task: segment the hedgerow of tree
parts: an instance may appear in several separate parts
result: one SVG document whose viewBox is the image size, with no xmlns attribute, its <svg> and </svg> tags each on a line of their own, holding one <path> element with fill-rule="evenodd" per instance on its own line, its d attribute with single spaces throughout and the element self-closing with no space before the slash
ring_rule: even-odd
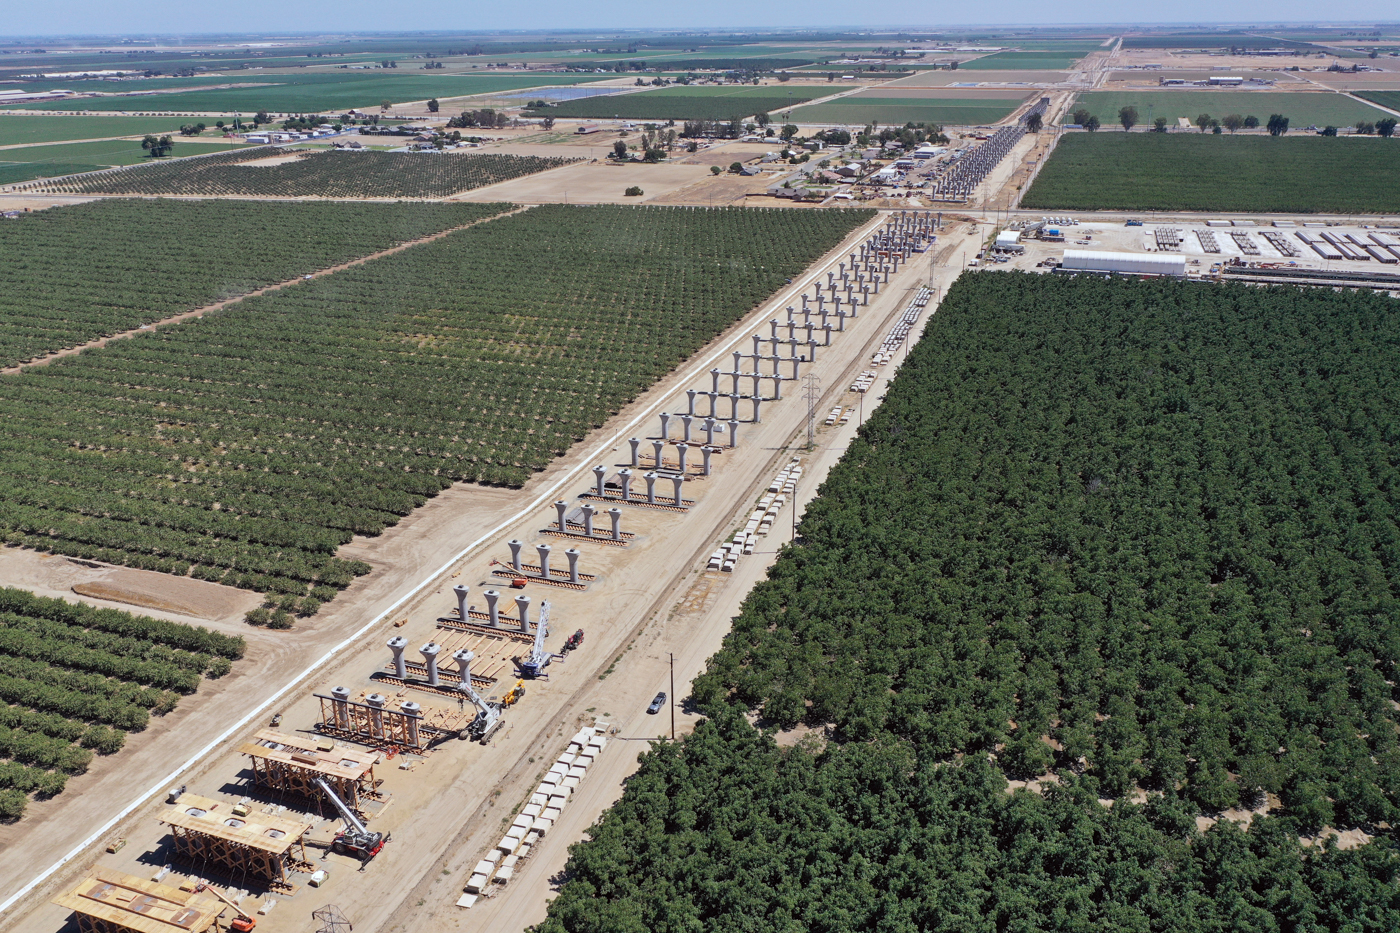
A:
<svg viewBox="0 0 1400 933">
<path fill-rule="evenodd" d="M 1185 931 L 1389 931 L 1400 925 L 1400 857 L 1393 835 L 1400 785 L 1396 673 L 1400 642 L 1396 448 L 1400 438 L 1400 321 L 1395 300 L 1377 294 L 974 273 L 955 285 L 878 409 L 806 511 L 800 538 L 749 596 L 724 645 L 695 686 L 694 700 L 711 718 L 688 740 L 649 751 L 619 804 L 577 845 L 542 931 L 867 929 Z M 1312 835 L 1358 827 L 1374 840 L 1347 852 Z M 762 729 L 815 728 L 796 748 L 780 749 Z M 1040 791 L 1011 790 L 1007 780 L 1041 780 Z"/>
<path fill-rule="evenodd" d="M 0 760 L 0 820 L 21 817 L 31 794 L 49 798 L 63 791 L 68 776 L 86 771 L 94 753 L 113 754 L 122 748 L 126 733 L 145 729 L 152 711 L 160 715 L 175 708 L 180 696 L 195 692 L 202 676 L 222 677 L 245 651 L 244 640 L 188 625 L 40 597 L 18 589 L 0 587 Z"/>
<path fill-rule="evenodd" d="M 578 159 L 497 154 L 465 154 L 440 152 L 298 151 L 294 161 L 262 165 L 253 164 L 258 160 L 285 155 L 280 149 L 253 148 L 203 157 L 110 170 L 51 182 L 37 182 L 31 187 L 49 193 L 71 194 L 162 195 L 195 195 L 248 197 L 438 198 L 563 166 Z"/>
<path fill-rule="evenodd" d="M 288 626 L 291 614 L 310 615 L 369 566 L 334 556 L 355 534 L 376 535 L 455 481 L 519 486 L 867 220 L 870 212 L 792 212 L 773 210 L 545 206 L 476 226 L 326 277 L 238 303 L 193 322 L 139 336 L 0 381 L 7 430 L 0 441 L 0 533 L 11 544 L 216 581 L 275 595 L 251 620 Z"/>
<path fill-rule="evenodd" d="M 0 226 L 0 365 L 10 366 L 308 273 L 499 212 L 503 205 L 372 204 L 122 200 L 111 199 L 34 212 Z"/>
</svg>

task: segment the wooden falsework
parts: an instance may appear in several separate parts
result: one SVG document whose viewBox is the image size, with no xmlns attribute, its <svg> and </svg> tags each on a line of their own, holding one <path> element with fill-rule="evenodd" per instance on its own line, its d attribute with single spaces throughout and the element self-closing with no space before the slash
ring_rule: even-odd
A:
<svg viewBox="0 0 1400 933">
<path fill-rule="evenodd" d="M 264 729 L 259 731 L 252 742 L 245 743 L 238 751 L 250 757 L 255 786 L 269 791 L 296 796 L 322 803 L 325 796 L 315 784 L 316 777 L 324 779 L 345 804 L 364 816 L 363 799 L 377 797 L 373 767 L 378 759 L 377 753 L 340 747 L 318 750 L 316 741 Z"/>
<path fill-rule="evenodd" d="M 170 826 L 178 860 L 199 868 L 212 868 L 238 881 L 247 878 L 255 879 L 269 885 L 287 885 L 287 871 L 292 861 L 307 862 L 303 838 L 311 827 L 311 823 L 256 813 L 235 817 L 228 803 L 185 793 L 161 815 L 160 821 Z"/>
<path fill-rule="evenodd" d="M 52 901 L 59 906 L 74 910 L 78 929 L 85 933 L 202 933 L 220 929 L 218 920 L 226 905 L 209 895 L 188 892 L 107 869 L 95 868 L 90 875 Z"/>
<path fill-rule="evenodd" d="M 386 707 L 378 708 L 352 700 L 341 700 L 317 693 L 313 695 L 320 701 L 320 721 L 317 728 L 324 733 L 340 735 L 351 740 L 375 746 L 397 746 L 401 749 L 422 750 L 428 738 L 421 728 L 422 715 Z"/>
</svg>

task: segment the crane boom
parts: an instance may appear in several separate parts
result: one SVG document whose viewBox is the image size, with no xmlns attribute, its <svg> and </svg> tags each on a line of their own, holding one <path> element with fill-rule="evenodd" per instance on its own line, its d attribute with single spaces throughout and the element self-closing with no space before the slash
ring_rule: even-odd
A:
<svg viewBox="0 0 1400 933">
<path fill-rule="evenodd" d="M 538 677 L 551 660 L 551 656 L 545 651 L 544 645 L 548 630 L 549 606 L 548 601 L 544 601 L 541 606 L 538 624 L 536 630 L 535 638 L 529 658 L 521 664 L 521 671 L 524 676 L 533 678 Z"/>
<path fill-rule="evenodd" d="M 386 840 L 383 834 L 369 831 L 355 813 L 345 804 L 324 779 L 315 777 L 314 782 L 331 802 L 347 824 L 346 830 L 335 837 L 334 844 L 337 849 L 366 861 L 374 857 L 380 850 Z"/>
<path fill-rule="evenodd" d="M 317 785 L 327 797 L 349 826 L 359 833 L 367 833 L 367 828 L 351 809 L 343 802 L 324 779 L 320 778 L 313 779 Z"/>
</svg>

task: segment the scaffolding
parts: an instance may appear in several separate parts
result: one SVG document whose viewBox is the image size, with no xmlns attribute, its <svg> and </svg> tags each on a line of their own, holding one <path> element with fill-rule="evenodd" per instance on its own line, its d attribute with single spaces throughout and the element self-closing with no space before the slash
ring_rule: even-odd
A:
<svg viewBox="0 0 1400 933">
<path fill-rule="evenodd" d="M 292 890 L 287 874 L 288 870 L 309 865 L 304 846 L 304 837 L 311 827 L 310 823 L 255 813 L 238 816 L 227 803 L 185 792 L 161 815 L 160 821 L 170 827 L 174 842 L 176 860 L 202 871 L 212 869 L 240 883 L 247 879 L 253 879 L 275 889 Z"/>
<path fill-rule="evenodd" d="M 263 790 L 315 802 L 319 813 L 325 797 L 314 782 L 317 777 L 326 780 L 345 804 L 365 817 L 365 805 L 370 800 L 380 798 L 372 769 L 378 760 L 378 753 L 338 747 L 327 738 L 318 742 L 265 729 L 259 731 L 252 742 L 245 743 L 238 751 L 250 757 L 255 786 Z"/>
<path fill-rule="evenodd" d="M 433 736 L 423 725 L 421 712 L 391 709 L 387 705 L 379 706 L 317 693 L 313 695 L 320 701 L 320 719 L 316 729 L 322 733 L 374 746 L 396 746 L 402 750 L 422 751 Z"/>
<path fill-rule="evenodd" d="M 95 868 L 91 874 L 51 902 L 74 912 L 80 933 L 205 933 L 210 930 L 220 930 L 219 917 L 227 907 L 210 895 L 188 892 L 107 869 Z"/>
</svg>

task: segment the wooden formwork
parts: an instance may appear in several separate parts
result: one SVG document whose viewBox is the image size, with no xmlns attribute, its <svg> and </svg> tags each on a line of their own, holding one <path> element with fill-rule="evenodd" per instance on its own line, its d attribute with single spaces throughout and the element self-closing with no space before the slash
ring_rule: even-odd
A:
<svg viewBox="0 0 1400 933">
<path fill-rule="evenodd" d="M 421 734 L 421 716 L 387 707 L 377 708 L 356 700 L 338 700 L 334 697 L 320 694 L 313 694 L 319 700 L 321 718 L 317 727 L 320 732 L 346 738 L 360 743 L 377 746 L 393 745 L 406 750 L 420 750 L 425 746 L 429 737 Z"/>
<path fill-rule="evenodd" d="M 378 759 L 377 753 L 339 747 L 319 748 L 316 741 L 264 729 L 259 731 L 252 742 L 245 743 L 238 751 L 249 756 L 256 786 L 264 790 L 323 803 L 324 795 L 314 782 L 318 778 L 325 780 L 344 803 L 364 816 L 366 800 L 379 798 L 373 767 Z"/>
<path fill-rule="evenodd" d="M 94 868 L 90 874 L 64 893 L 54 898 L 52 903 L 74 911 L 80 933 L 201 933 L 221 929 L 219 919 L 226 906 L 210 895 L 193 893 L 107 869 Z"/>
<path fill-rule="evenodd" d="M 286 876 L 289 869 L 307 862 L 303 838 L 311 827 L 310 823 L 257 813 L 236 817 L 228 803 L 186 793 L 161 815 L 160 821 L 169 826 L 173 837 L 176 859 L 201 871 L 212 870 L 240 882 L 252 878 L 274 889 L 293 890 Z"/>
</svg>

